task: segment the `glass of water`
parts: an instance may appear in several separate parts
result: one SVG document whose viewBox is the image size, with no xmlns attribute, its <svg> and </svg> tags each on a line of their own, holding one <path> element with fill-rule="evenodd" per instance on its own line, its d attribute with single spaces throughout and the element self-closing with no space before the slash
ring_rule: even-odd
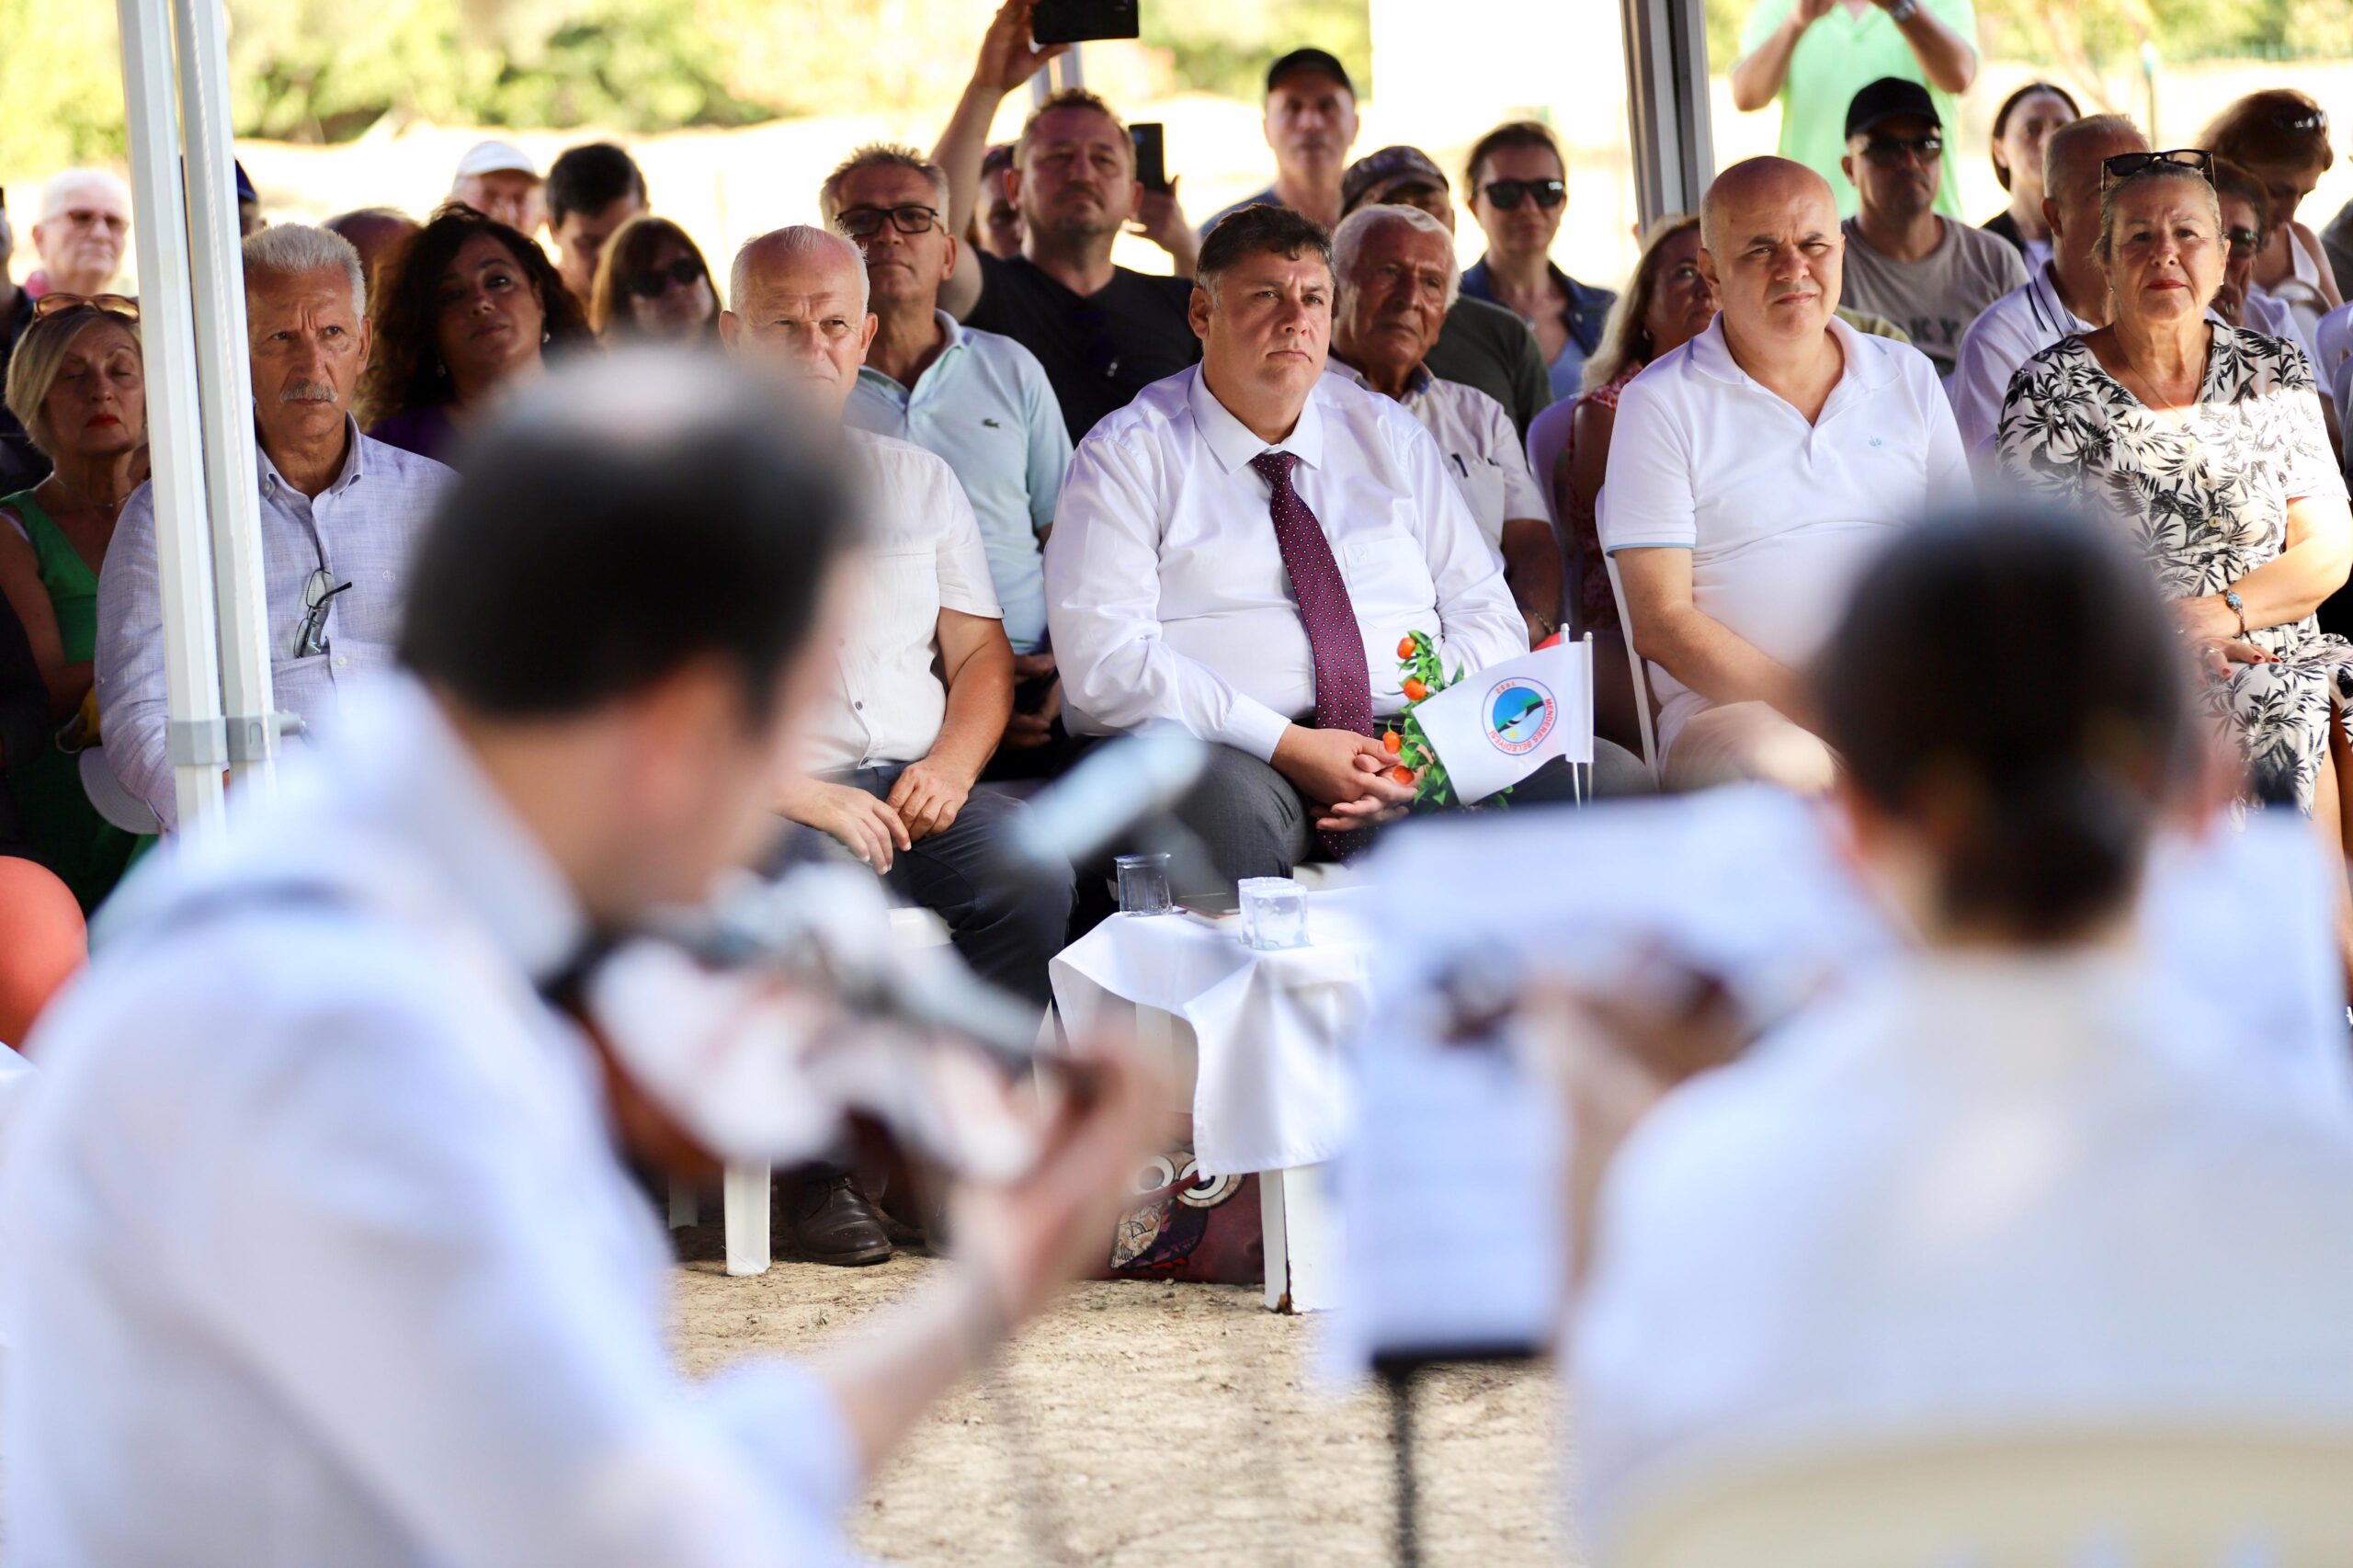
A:
<svg viewBox="0 0 2353 1568">
<path fill-rule="evenodd" d="M 1292 878 L 1246 878 L 1239 883 L 1244 943 L 1256 949 L 1280 949 L 1309 946 L 1304 890 Z"/>
<path fill-rule="evenodd" d="M 1128 914 L 1152 915 L 1167 914 L 1171 908 L 1171 896 L 1168 878 L 1169 856 L 1168 852 L 1120 855 L 1115 860 L 1120 911 Z"/>
</svg>

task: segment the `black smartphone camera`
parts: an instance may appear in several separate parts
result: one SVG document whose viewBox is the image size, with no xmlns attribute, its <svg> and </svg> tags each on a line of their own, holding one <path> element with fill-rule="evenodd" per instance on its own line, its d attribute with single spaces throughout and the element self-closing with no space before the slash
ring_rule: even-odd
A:
<svg viewBox="0 0 2353 1568">
<path fill-rule="evenodd" d="M 1035 43 L 1044 45 L 1106 40 L 1129 40 L 1140 38 L 1140 0 L 1039 0 L 1032 14 L 1032 37 Z"/>
<path fill-rule="evenodd" d="M 1147 191 L 1165 194 L 1169 188 L 1165 155 L 1164 125 L 1159 122 L 1139 122 L 1129 127 L 1134 150 L 1137 178 Z"/>
</svg>

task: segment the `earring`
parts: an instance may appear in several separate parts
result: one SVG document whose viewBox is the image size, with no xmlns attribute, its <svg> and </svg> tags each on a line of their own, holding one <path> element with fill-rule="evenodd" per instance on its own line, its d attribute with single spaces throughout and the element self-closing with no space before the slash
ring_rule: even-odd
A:
<svg viewBox="0 0 2353 1568">
<path fill-rule="evenodd" d="M 434 364 L 434 374 L 437 379 L 446 379 L 448 373 L 445 360 L 437 356 Z"/>
<path fill-rule="evenodd" d="M 551 340 L 551 333 L 543 326 L 541 340 L 542 346 L 548 345 Z"/>
</svg>

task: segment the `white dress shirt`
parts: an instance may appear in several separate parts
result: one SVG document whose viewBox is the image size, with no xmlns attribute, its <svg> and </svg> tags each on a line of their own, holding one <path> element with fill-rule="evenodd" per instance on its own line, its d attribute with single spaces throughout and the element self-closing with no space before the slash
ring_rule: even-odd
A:
<svg viewBox="0 0 2353 1568">
<path fill-rule="evenodd" d="M 1699 336 L 1651 364 L 1620 394 L 1598 514 L 1599 538 L 1607 551 L 1666 547 L 1691 551 L 1694 606 L 1774 660 L 1802 666 L 1831 632 L 1854 577 L 1894 531 L 1919 519 L 1931 507 L 1965 504 L 1971 478 L 1949 404 L 1931 362 L 1915 348 L 1859 333 L 1835 316 L 1829 324 L 1845 355 L 1842 375 L 1814 422 L 1746 374 L 1733 358 L 1720 314 Z M 1662 756 L 1706 700 L 1654 664 Z"/>
<path fill-rule="evenodd" d="M 1963 448 L 1972 453 L 1993 441 L 2011 380 L 2029 358 L 2067 335 L 2093 331 L 2094 325 L 2075 315 L 2061 301 L 2053 273 L 2048 264 L 2034 268 L 2028 282 L 1990 305 L 1969 328 L 1946 386 Z"/>
<path fill-rule="evenodd" d="M 1624 1146 L 1606 1187 L 1595 1271 L 1574 1327 L 1574 1358 L 1586 1521 L 1606 1544 L 1631 1490 L 1672 1472 L 1918 1439 L 2197 1425 L 2226 1430 L 2353 1426 L 2353 1133 L 2248 1064 L 2232 1019 L 2173 987 L 2163 966 L 2123 954 L 1933 956 L 1913 961 L 1671 1095 Z"/>
<path fill-rule="evenodd" d="M 994 619 L 1003 618 L 974 513 L 954 472 L 941 458 L 903 440 L 846 426 L 842 434 L 859 482 L 869 544 L 864 580 L 846 628 L 834 703 L 813 716 L 807 765 L 814 771 L 830 772 L 916 761 L 928 755 L 945 721 L 947 691 L 936 666 L 938 617 L 943 608 Z"/>
<path fill-rule="evenodd" d="M 1530 471 L 1526 451 L 1506 411 L 1494 397 L 1477 388 L 1432 376 L 1425 368 L 1415 369 L 1404 397 L 1396 400 L 1438 443 L 1452 477 L 1491 548 L 1500 551 L 1503 525 L 1513 518 L 1549 520 L 1549 503 Z M 1334 359 L 1328 371 L 1369 391 L 1373 390 L 1360 371 Z"/>
<path fill-rule="evenodd" d="M 1313 713 L 1315 696 L 1312 653 L 1272 528 L 1269 484 L 1249 464 L 1269 449 L 1296 456 L 1293 484 L 1329 540 L 1361 630 L 1376 715 L 1403 707 L 1396 646 L 1415 630 L 1436 638 L 1449 674 L 1458 662 L 1473 670 L 1528 652 L 1526 629 L 1439 448 L 1396 402 L 1329 374 L 1316 381 L 1289 437 L 1271 445 L 1252 433 L 1212 395 L 1197 366 L 1157 382 L 1094 427 L 1074 454 L 1046 554 L 1049 620 L 1073 733 L 1116 733 L 1160 720 L 1267 760 L 1290 722 Z"/>
<path fill-rule="evenodd" d="M 286 482 L 266 450 L 257 449 L 260 538 L 275 706 L 315 725 L 333 711 L 344 683 L 392 665 L 399 631 L 411 554 L 455 473 L 440 463 L 363 436 L 347 416 L 347 455 L 340 474 L 313 499 Z M 175 778 L 166 741 L 168 708 L 153 486 L 137 489 L 125 502 L 100 574 L 93 676 L 108 764 L 130 791 L 145 801 L 166 828 L 177 825 Z M 327 653 L 299 655 L 295 645 L 305 616 L 305 586 L 321 568 L 349 589 L 335 596 L 324 624 Z"/>
<path fill-rule="evenodd" d="M 347 701 L 343 733 L 284 769 L 279 801 L 234 805 L 227 841 L 172 850 L 124 884 L 109 941 L 36 1031 L 45 1080 L 10 1143 L 0 1198 L 10 1253 L 5 1278 L 5 1473 L 11 1558 L 29 1563 L 211 1568 L 833 1564 L 845 1559 L 833 1520 L 860 1482 L 842 1413 L 818 1380 L 778 1363 L 752 1363 L 697 1389 L 675 1369 L 666 1344 L 673 1265 L 658 1219 L 617 1161 L 592 1049 L 533 989 L 574 952 L 586 925 L 567 887 L 418 687 L 388 676 Z"/>
</svg>

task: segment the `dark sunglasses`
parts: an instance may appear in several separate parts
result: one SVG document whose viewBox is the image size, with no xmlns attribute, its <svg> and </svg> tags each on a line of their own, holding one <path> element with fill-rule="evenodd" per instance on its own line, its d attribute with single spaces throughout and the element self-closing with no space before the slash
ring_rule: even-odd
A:
<svg viewBox="0 0 2353 1568">
<path fill-rule="evenodd" d="M 52 291 L 43 295 L 33 303 L 35 319 L 44 319 L 81 308 L 88 308 L 115 315 L 134 323 L 140 320 L 140 306 L 132 297 L 113 293 L 87 295 Z"/>
<path fill-rule="evenodd" d="M 2314 106 L 2310 108 L 2283 108 L 2270 117 L 2270 123 L 2278 130 L 2291 132 L 2326 131 L 2328 121 L 2325 111 Z"/>
<path fill-rule="evenodd" d="M 693 256 L 681 256 L 665 267 L 650 268 L 632 277 L 628 283 L 629 291 L 639 298 L 648 300 L 657 299 L 674 287 L 682 288 L 691 287 L 707 274 L 704 265 Z"/>
<path fill-rule="evenodd" d="M 1880 135 L 1868 137 L 1863 148 L 1864 156 L 1874 162 L 1889 165 L 1899 163 L 1906 152 L 1914 153 L 1923 165 L 1940 158 L 1945 144 L 1939 133 L 1931 132 L 1912 138 Z"/>
<path fill-rule="evenodd" d="M 2102 166 L 2102 188 L 2146 173 L 2162 165 L 2172 165 L 2193 170 L 2211 182 L 2213 153 L 2204 149 L 2182 148 L 2161 152 L 2130 153 L 2116 155 L 2104 160 Z"/>
<path fill-rule="evenodd" d="M 1499 210 L 1509 210 L 1518 209 L 1524 199 L 1532 199 L 1539 210 L 1550 210 L 1562 205 L 1565 199 L 1565 185 L 1563 180 L 1555 178 L 1538 180 L 1501 179 L 1489 182 L 1482 188 L 1488 200 Z"/>
<path fill-rule="evenodd" d="M 2262 247 L 2264 241 L 2262 233 L 2253 228 L 2234 228 L 2224 230 L 2224 237 L 2228 243 L 2230 255 L 2233 259 L 2243 260 L 2256 255 Z"/>
<path fill-rule="evenodd" d="M 879 233 L 886 222 L 900 233 L 911 235 L 932 232 L 939 216 L 938 210 L 928 206 L 912 204 L 886 209 L 876 207 L 859 207 L 844 210 L 835 219 L 836 227 L 847 236 L 856 239 L 870 238 Z"/>
</svg>

